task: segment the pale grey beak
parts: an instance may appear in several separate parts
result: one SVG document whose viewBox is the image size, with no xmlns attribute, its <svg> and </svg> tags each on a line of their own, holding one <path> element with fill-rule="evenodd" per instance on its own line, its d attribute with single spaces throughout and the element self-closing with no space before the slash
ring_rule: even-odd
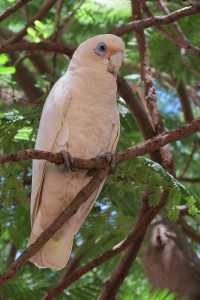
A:
<svg viewBox="0 0 200 300">
<path fill-rule="evenodd" d="M 121 66 L 123 59 L 123 53 L 121 52 L 116 52 L 112 54 L 109 59 L 109 63 L 107 69 L 110 73 L 112 73 L 116 78 L 117 76 L 118 71 Z"/>
</svg>

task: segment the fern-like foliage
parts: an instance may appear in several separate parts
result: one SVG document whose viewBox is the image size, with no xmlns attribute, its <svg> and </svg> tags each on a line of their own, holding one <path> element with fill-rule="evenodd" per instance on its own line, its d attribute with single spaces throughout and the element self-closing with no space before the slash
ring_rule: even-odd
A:
<svg viewBox="0 0 200 300">
<path fill-rule="evenodd" d="M 200 221 L 200 212 L 197 206 L 199 202 L 199 198 L 188 189 L 164 169 L 162 166 L 146 157 L 139 157 L 125 162 L 122 167 L 120 166 L 114 177 L 109 180 L 109 188 L 111 196 L 115 204 L 122 209 L 123 213 L 131 214 L 135 208 L 134 202 L 138 203 L 141 201 L 144 189 L 149 193 L 149 206 L 156 206 L 159 202 L 161 192 L 165 189 L 169 189 L 169 194 L 167 206 L 168 214 L 171 220 L 177 220 L 179 215 L 179 209 L 176 207 L 186 202 L 191 207 L 190 212 Z M 113 186 L 112 180 L 117 184 Z"/>
</svg>

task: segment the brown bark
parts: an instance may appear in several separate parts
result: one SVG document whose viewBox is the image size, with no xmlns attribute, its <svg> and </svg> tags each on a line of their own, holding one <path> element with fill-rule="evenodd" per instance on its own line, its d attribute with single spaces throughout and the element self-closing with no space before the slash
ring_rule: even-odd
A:
<svg viewBox="0 0 200 300">
<path fill-rule="evenodd" d="M 9 17 L 12 13 L 15 13 L 18 9 L 26 4 L 32 0 L 19 0 L 18 2 L 13 5 L 9 7 L 3 12 L 0 15 L 0 22 L 1 22 L 5 19 Z"/>
<path fill-rule="evenodd" d="M 130 148 L 125 149 L 115 154 L 115 158 L 116 164 L 119 164 L 126 160 L 140 156 L 145 155 L 143 154 L 151 153 L 167 144 L 177 140 L 182 139 L 200 130 L 200 118 L 197 119 L 189 123 L 184 126 L 176 128 L 172 130 L 158 135 L 153 138 L 148 140 L 137 146 Z M 16 162 L 21 160 L 36 159 L 45 159 L 53 163 L 63 163 L 63 159 L 61 153 L 53 153 L 49 151 L 37 150 L 23 150 L 15 153 L 5 154 L 0 154 L 0 163 L 12 162 Z M 73 164 L 73 168 L 88 169 L 100 169 L 103 167 L 108 166 L 108 163 L 105 158 L 98 157 L 100 158 L 95 158 L 84 160 L 78 158 L 74 158 Z"/>
<path fill-rule="evenodd" d="M 25 65 L 22 60 L 19 59 L 19 55 L 18 53 L 14 51 L 14 47 L 13 46 L 13 50 L 9 55 L 11 59 L 11 60 L 10 64 L 15 66 L 16 70 L 15 75 L 14 73 L 13 77 L 19 85 L 23 91 L 30 102 L 32 103 L 43 95 L 43 91 L 38 87 L 37 86 L 35 79 L 32 73 L 28 69 Z M 0 31 L 0 36 L 4 39 L 2 40 L 7 40 L 12 34 L 13 33 L 9 30 L 5 28 L 1 28 Z"/>
<path fill-rule="evenodd" d="M 81 204 L 85 202 L 88 198 L 96 189 L 109 173 L 109 167 L 96 172 L 98 173 L 91 179 L 89 184 L 80 191 L 73 201 L 38 238 L 35 243 L 30 246 L 22 253 L 8 270 L 4 274 L 0 275 L 0 285 L 2 285 L 14 277 L 28 260 L 32 256 L 47 242 L 56 231 L 60 229 L 67 220 L 77 211 Z M 132 233 L 120 245 L 109 251 L 86 266 L 79 270 L 77 275 L 76 270 L 67 280 L 67 284 L 72 282 L 84 274 L 88 270 L 97 266 L 125 249 L 133 240 L 138 238 L 147 228 L 151 221 L 166 203 L 167 195 L 167 191 L 163 191 L 163 200 L 155 207 L 151 207 L 144 217 Z M 187 136 L 200 129 L 200 118 L 183 127 L 173 130 L 169 133 L 164 133 L 148 141 L 144 142 L 142 147 L 140 146 L 123 150 L 120 154 L 116 154 L 116 163 L 119 163 L 134 156 L 143 155 L 148 150 L 151 152 L 160 147 L 163 146 L 163 142 L 167 143 L 171 142 L 172 137 L 179 139 L 184 136 Z M 8 155 L 2 154 L 0 157 L 2 158 L 1 162 L 22 160 L 25 154 L 26 159 L 30 157 L 30 152 L 31 155 L 35 154 L 42 159 L 46 158 L 44 154 L 48 154 L 51 161 L 55 161 L 57 157 L 57 162 L 63 162 L 60 154 L 53 154 L 50 152 L 33 150 L 31 151 L 22 151 L 18 153 Z M 93 164 L 93 169 L 99 159 L 100 164 L 99 166 L 101 169 L 105 163 L 105 159 L 97 158 L 98 159 L 84 160 L 86 161 L 77 159 L 77 163 L 82 163 L 82 167 L 86 167 L 88 162 Z M 52 154 L 54 158 L 52 160 Z M 21 152 L 22 157 L 20 155 Z"/>
<path fill-rule="evenodd" d="M 135 259 L 142 244 L 145 234 L 145 230 L 136 240 L 131 243 L 130 244 L 124 252 L 122 257 L 119 261 L 114 270 L 111 276 L 106 283 L 104 288 L 99 298 L 97 299 L 101 300 L 105 300 L 107 299 L 114 300 L 119 287 L 123 282 L 124 279 L 127 275 Z M 134 227 L 137 227 L 144 216 L 148 211 L 150 208 L 148 205 L 148 195 L 146 192 L 143 197 L 143 202 L 139 217 Z"/>
<path fill-rule="evenodd" d="M 25 94 L 28 99 L 30 103 L 32 103 L 41 98 L 43 94 L 43 91 L 38 87 L 37 87 L 35 79 L 33 75 L 28 69 L 25 65 L 20 59 L 19 61 L 19 56 L 18 54 L 13 52 L 14 53 L 10 53 L 11 63 L 11 65 L 15 65 L 16 71 L 15 75 L 14 73 L 13 76 L 14 80 L 17 82 Z"/>
<path fill-rule="evenodd" d="M 192 121 L 194 118 L 192 110 L 188 93 L 184 83 L 183 80 L 179 80 L 177 87 L 177 90 L 182 107 L 184 115 L 185 121 L 188 122 Z"/>
<path fill-rule="evenodd" d="M 183 217 L 180 217 L 178 221 L 179 225 L 180 225 L 181 229 L 185 235 L 192 239 L 195 242 L 199 244 L 200 244 L 200 232 L 199 232 L 192 227 L 189 223 L 185 221 Z"/>
<path fill-rule="evenodd" d="M 112 33 L 117 35 L 120 36 L 131 32 L 135 30 L 139 30 L 143 28 L 147 28 L 153 26 L 158 26 L 172 23 L 175 21 L 179 20 L 179 19 L 189 15 L 199 14 L 200 10 L 200 5 L 196 5 L 198 6 L 189 6 L 173 12 L 167 15 L 163 16 L 155 16 L 141 20 L 134 21 L 127 24 L 121 26 L 112 30 Z M 186 48 L 182 42 L 181 46 L 194 55 L 199 55 L 200 53 L 200 48 L 197 47 L 189 44 Z"/>
<path fill-rule="evenodd" d="M 38 74 L 42 75 L 45 74 L 49 74 L 51 73 L 51 69 L 49 65 L 46 61 L 44 56 L 43 53 L 38 51 L 38 52 L 31 53 L 31 55 L 29 55 L 29 58 L 36 69 L 38 73 Z"/>
<path fill-rule="evenodd" d="M 61 53 L 66 55 L 71 58 L 76 48 L 70 47 L 67 45 L 63 43 L 62 44 L 50 43 L 44 42 L 34 43 L 23 41 L 21 42 L 9 45 L 1 45 L 0 49 L 0 53 L 11 53 L 14 51 L 26 51 L 31 52 L 36 51 L 55 52 Z"/>
<path fill-rule="evenodd" d="M 32 26 L 33 25 L 35 20 L 41 20 L 45 15 L 51 8 L 54 4 L 55 4 L 56 0 L 46 0 L 46 1 L 40 9 L 36 14 L 35 16 L 31 18 L 27 24 L 25 25 L 23 29 L 16 33 L 11 36 L 4 44 L 10 44 L 15 43 L 15 42 L 20 40 L 21 39 L 26 35 L 28 27 Z"/>
<path fill-rule="evenodd" d="M 175 31 L 177 36 L 176 36 L 172 34 L 161 25 L 156 26 L 156 28 L 159 32 L 173 43 L 186 51 L 187 51 L 195 55 L 196 52 L 200 50 L 200 48 L 198 48 L 195 46 L 189 43 L 187 39 L 183 33 L 178 23 L 179 22 L 174 21 L 171 25 L 174 27 Z M 146 4 L 144 0 L 143 3 L 144 1 L 143 10 L 149 18 L 154 18 L 154 17 L 149 8 Z M 159 1 L 159 7 L 160 5 L 165 14 L 169 16 L 170 14 L 170 12 L 167 7 L 164 3 L 163 1 Z"/>
<path fill-rule="evenodd" d="M 86 185 L 77 195 L 68 207 L 50 224 L 46 230 L 42 232 L 35 242 L 28 247 L 15 261 L 10 267 L 7 271 L 0 275 L 0 286 L 4 285 L 4 284 L 10 280 L 20 271 L 23 266 L 28 260 L 29 258 L 39 251 L 44 244 L 52 237 L 54 233 L 60 229 L 69 218 L 77 212 L 79 208 L 90 196 L 107 176 L 109 171 L 109 167 L 96 172 L 95 176 L 90 180 L 89 184 Z"/>
<path fill-rule="evenodd" d="M 85 265 L 73 273 L 59 284 L 51 289 L 43 300 L 49 300 L 60 294 L 60 293 L 74 282 L 76 281 L 82 276 L 91 270 L 100 265 L 109 259 L 115 256 L 127 248 L 130 243 L 133 243 L 148 227 L 150 223 L 160 210 L 166 203 L 166 200 L 168 196 L 167 190 L 162 193 L 161 201 L 162 200 L 157 206 L 153 207 L 151 207 L 149 211 L 145 214 L 133 231 L 122 241 L 111 249 L 105 252 L 100 256 L 93 260 L 89 262 Z"/>
</svg>

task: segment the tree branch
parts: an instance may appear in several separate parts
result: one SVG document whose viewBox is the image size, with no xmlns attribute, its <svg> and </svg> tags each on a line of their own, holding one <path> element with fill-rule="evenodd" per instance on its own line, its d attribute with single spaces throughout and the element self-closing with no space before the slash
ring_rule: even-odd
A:
<svg viewBox="0 0 200 300">
<path fill-rule="evenodd" d="M 156 27 L 159 32 L 173 43 L 181 48 L 182 48 L 188 51 L 194 55 L 196 55 L 197 51 L 199 51 L 200 54 L 200 48 L 197 47 L 189 43 L 188 41 L 182 32 L 180 27 L 176 21 L 171 25 L 174 27 L 174 28 L 179 38 L 179 39 L 175 37 L 175 36 L 165 29 L 160 25 L 156 26 Z M 151 12 L 149 8 L 146 4 L 146 3 L 143 5 L 143 9 L 147 16 L 150 17 L 154 17 Z M 159 3 L 162 8 L 167 15 L 170 15 L 170 11 L 168 9 L 160 0 Z"/>
<path fill-rule="evenodd" d="M 65 54 L 71 58 L 73 54 L 76 49 L 75 48 L 71 48 L 71 49 L 64 44 L 49 43 L 43 42 L 36 43 L 26 42 L 22 42 L 13 44 L 5 45 L 1 45 L 0 49 L 0 53 L 11 53 L 14 51 L 29 51 L 29 52 L 41 50 L 40 51 L 52 52 L 56 52 L 60 53 Z"/>
<path fill-rule="evenodd" d="M 178 222 L 180 225 L 183 232 L 190 238 L 195 242 L 199 244 L 200 244 L 200 232 L 199 232 L 196 230 L 190 225 L 185 221 L 183 217 L 182 217 L 180 218 L 179 218 Z"/>
<path fill-rule="evenodd" d="M 48 241 L 55 232 L 61 228 L 68 218 L 70 218 L 78 209 L 83 202 L 86 201 L 108 174 L 108 168 L 107 168 L 100 171 L 95 175 L 87 186 L 82 190 L 79 193 L 72 202 L 39 237 L 34 244 L 33 244 L 24 251 L 14 263 L 4 274 L 0 276 L 0 285 L 1 285 L 13 278 L 26 262 L 32 256 Z M 200 129 L 200 117 L 184 126 L 172 130 L 161 134 L 135 147 L 126 149 L 121 151 L 115 155 L 116 161 L 116 165 L 128 159 L 136 157 L 154 151 L 171 142 L 188 136 Z M 0 154 L 0 163 L 11 162 L 15 162 L 24 159 L 46 159 L 52 162 L 61 163 L 64 161 L 59 153 L 55 154 L 49 151 L 29 150 L 21 151 L 16 153 L 6 154 Z M 74 168 L 95 169 L 101 168 L 106 165 L 106 160 L 102 158 L 83 160 L 76 158 L 75 157 L 73 166 Z"/>
<path fill-rule="evenodd" d="M 145 90 L 145 103 L 149 111 L 151 119 L 150 123 L 153 124 L 156 133 L 160 133 L 164 131 L 164 127 L 157 107 L 156 96 L 156 91 L 152 79 L 152 71 L 150 67 L 149 60 L 148 47 L 143 28 L 138 30 L 135 30 L 135 34 L 139 50 L 140 61 L 141 65 L 141 77 L 144 82 Z M 125 279 L 135 259 L 140 248 L 144 238 L 145 232 L 142 233 L 126 250 L 112 273 L 103 290 L 99 298 L 99 300 L 115 299 L 118 290 Z M 131 0 L 132 8 L 132 16 L 134 20 L 141 20 L 141 5 L 144 5 L 144 1 Z M 170 157 L 170 150 L 168 146 L 167 148 L 163 148 L 162 153 L 160 150 L 161 158 L 160 162 L 162 165 L 165 160 L 166 155 L 171 158 L 170 163 L 174 161 L 172 155 Z M 149 210 L 148 201 L 148 195 L 144 196 L 143 209 L 141 213 L 140 217 Z M 171 164 L 169 164 L 168 170 L 171 171 Z"/>
<path fill-rule="evenodd" d="M 118 91 L 120 95 L 125 101 L 129 108 L 134 118 L 135 119 L 139 129 L 141 130 L 142 134 L 146 140 L 147 139 L 152 138 L 156 134 L 148 114 L 147 113 L 143 104 L 139 99 L 134 93 L 132 89 L 124 78 L 120 75 L 118 75 L 117 80 Z"/>
<path fill-rule="evenodd" d="M 178 180 L 184 182 L 195 183 L 199 183 L 200 182 L 200 178 L 193 178 L 183 177 L 179 177 Z"/>
<path fill-rule="evenodd" d="M 13 13 L 17 11 L 19 8 L 23 6 L 27 3 L 31 1 L 32 0 L 19 0 L 18 2 L 13 5 L 9 7 L 3 12 L 0 15 L 0 22 L 1 22 L 8 17 Z"/>
<path fill-rule="evenodd" d="M 194 118 L 191 106 L 189 97 L 185 84 L 183 80 L 179 80 L 177 87 L 177 90 L 181 104 L 183 110 L 184 116 L 186 122 L 190 122 L 190 121 L 194 120 Z"/>
<path fill-rule="evenodd" d="M 135 30 L 139 30 L 139 29 L 168 24 L 172 23 L 186 16 L 198 14 L 200 13 L 200 5 L 196 5 L 198 6 L 191 6 L 180 9 L 173 12 L 167 15 L 163 16 L 155 16 L 141 20 L 135 21 L 129 23 L 116 28 L 112 30 L 112 33 L 117 35 L 120 36 L 124 34 L 127 34 Z M 197 47 L 193 46 L 193 54 L 195 55 L 199 55 L 200 53 L 200 49 Z M 191 45 L 188 45 L 187 50 L 190 49 Z"/>
<path fill-rule="evenodd" d="M 115 154 L 116 164 L 119 164 L 126 160 L 140 156 L 145 154 L 150 153 L 170 143 L 187 137 L 200 130 L 200 117 L 191 122 L 184 126 L 178 127 L 172 130 L 164 132 L 158 135 L 153 138 L 146 141 L 141 144 L 134 147 L 125 149 Z M 59 164 L 63 163 L 63 159 L 61 153 L 52 153 L 51 151 L 35 150 L 23 150 L 14 153 L 6 154 L 0 154 L 0 163 L 3 164 L 7 162 L 16 162 L 21 160 L 38 159 L 44 159 L 50 161 L 50 162 Z M 100 169 L 103 167 L 108 166 L 108 163 L 105 158 L 100 157 L 96 158 L 88 159 L 84 160 L 79 158 L 74 158 L 73 168 L 78 169 Z"/>
<path fill-rule="evenodd" d="M 0 275 L 0 286 L 4 285 L 4 284 L 10 280 L 20 271 L 23 266 L 28 260 L 29 258 L 39 251 L 44 244 L 52 237 L 54 233 L 60 229 L 69 218 L 77 212 L 79 208 L 92 194 L 98 187 L 106 177 L 108 174 L 110 168 L 104 168 L 103 170 L 97 171 L 95 175 L 85 187 L 81 190 L 70 204 L 65 209 L 41 234 L 33 244 L 32 244 L 25 250 L 22 253 L 10 267 L 7 271 Z"/>
<path fill-rule="evenodd" d="M 168 192 L 165 190 L 162 194 L 161 200 L 159 204 L 159 205 L 150 208 L 150 209 L 144 216 L 132 232 L 123 240 L 118 244 L 113 247 L 109 250 L 105 252 L 101 255 L 95 259 L 87 263 L 87 264 L 75 271 L 68 277 L 55 287 L 51 289 L 48 293 L 43 299 L 44 300 L 51 300 L 74 282 L 76 281 L 85 274 L 118 254 L 127 248 L 130 243 L 132 243 L 146 230 L 150 223 L 165 204 L 165 202 L 168 196 Z"/>
<path fill-rule="evenodd" d="M 18 32 L 14 34 L 13 35 L 11 38 L 6 41 L 4 45 L 8 45 L 9 44 L 14 43 L 19 40 L 26 35 L 28 27 L 32 26 L 36 20 L 41 20 L 45 15 L 51 8 L 54 4 L 55 4 L 56 0 L 46 0 L 46 1 L 39 11 L 36 14 L 24 27 L 23 29 Z"/>
<path fill-rule="evenodd" d="M 43 94 L 43 92 L 41 88 L 37 86 L 37 83 L 33 74 L 24 63 L 20 58 L 19 54 L 16 52 L 14 48 L 13 47 L 13 51 L 9 53 L 11 60 L 10 64 L 16 66 L 16 71 L 14 75 L 13 73 L 13 78 L 15 79 L 26 95 L 31 104 L 32 103 L 35 102 L 34 101 L 39 99 Z M 0 31 L 0 35 L 5 40 L 11 36 L 12 36 L 12 31 L 11 31 L 6 28 L 1 28 Z"/>
<path fill-rule="evenodd" d="M 124 279 L 127 275 L 135 259 L 142 244 L 146 231 L 145 229 L 144 232 L 138 236 L 138 238 L 132 242 L 130 244 L 124 252 L 122 256 L 110 277 L 106 282 L 106 283 L 102 292 L 98 300 L 104 300 L 108 299 L 110 300 L 114 300 L 117 292 Z M 138 219 L 134 227 L 134 228 L 138 226 L 141 221 L 150 208 L 148 204 L 148 193 L 144 193 L 143 198 L 142 205 L 140 210 Z"/>
</svg>

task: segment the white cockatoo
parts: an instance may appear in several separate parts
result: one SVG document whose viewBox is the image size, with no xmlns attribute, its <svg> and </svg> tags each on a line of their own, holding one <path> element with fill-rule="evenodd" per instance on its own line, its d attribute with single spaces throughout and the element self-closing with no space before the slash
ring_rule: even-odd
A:
<svg viewBox="0 0 200 300">
<path fill-rule="evenodd" d="M 119 37 L 109 34 L 92 37 L 81 44 L 75 52 L 71 60 L 67 71 L 54 85 L 44 105 L 35 147 L 37 149 L 58 152 L 65 150 L 75 157 L 85 159 L 94 158 L 105 153 L 114 153 L 118 141 L 120 129 L 119 116 L 116 101 L 117 86 L 116 81 L 117 73 L 122 63 L 124 48 L 124 43 Z M 70 170 L 66 172 L 60 170 L 56 165 L 43 160 L 33 160 L 31 211 L 32 232 L 28 244 L 32 244 L 37 238 L 71 202 L 81 189 L 90 182 L 91 177 L 87 170 Z M 67 264 L 71 251 L 74 237 L 87 216 L 102 188 L 103 183 L 64 225 L 30 260 L 39 267 L 51 268 L 55 270 L 60 270 Z"/>
</svg>

